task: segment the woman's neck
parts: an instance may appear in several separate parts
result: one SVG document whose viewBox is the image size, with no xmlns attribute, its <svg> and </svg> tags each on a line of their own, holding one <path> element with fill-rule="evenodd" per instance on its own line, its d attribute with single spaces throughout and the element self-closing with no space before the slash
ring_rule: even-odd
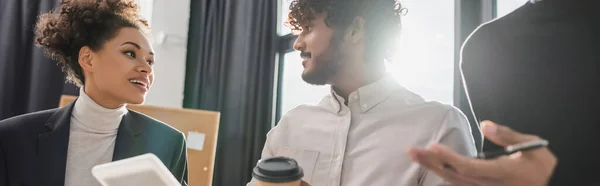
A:
<svg viewBox="0 0 600 186">
<path fill-rule="evenodd" d="M 100 132 L 105 131 L 112 131 L 117 130 L 123 116 L 128 112 L 125 105 L 112 109 L 104 107 L 99 104 L 95 101 L 81 88 L 79 97 L 76 101 L 73 110 L 72 115 L 77 123 L 75 124 L 80 124 L 88 129 Z"/>
<path fill-rule="evenodd" d="M 116 109 L 125 106 L 126 104 L 122 102 L 118 101 L 117 101 L 109 96 L 100 92 L 97 88 L 96 86 L 92 85 L 88 86 L 85 86 L 82 88 L 87 95 L 96 103 L 101 106 L 108 109 Z"/>
</svg>

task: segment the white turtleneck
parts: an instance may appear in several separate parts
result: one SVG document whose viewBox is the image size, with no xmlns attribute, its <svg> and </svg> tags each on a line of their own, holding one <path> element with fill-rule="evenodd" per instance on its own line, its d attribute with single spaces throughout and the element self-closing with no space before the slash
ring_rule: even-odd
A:
<svg viewBox="0 0 600 186">
<path fill-rule="evenodd" d="M 86 94 L 82 87 L 79 98 L 76 101 L 71 115 L 70 132 L 66 167 L 65 186 L 100 186 L 99 182 L 95 179 L 91 173 L 91 169 L 96 165 L 107 163 L 112 161 L 116 138 L 119 126 L 123 116 L 128 112 L 124 105 L 115 109 L 108 109 L 99 105 Z"/>
</svg>

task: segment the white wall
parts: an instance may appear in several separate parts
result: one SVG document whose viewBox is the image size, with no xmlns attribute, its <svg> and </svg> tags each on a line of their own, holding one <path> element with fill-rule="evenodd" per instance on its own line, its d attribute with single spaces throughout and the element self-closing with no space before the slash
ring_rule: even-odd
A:
<svg viewBox="0 0 600 186">
<path fill-rule="evenodd" d="M 169 107 L 182 107 L 184 90 L 185 76 L 187 38 L 190 7 L 190 0 L 138 0 L 143 11 L 145 6 L 152 6 L 151 19 L 152 34 L 154 39 L 153 46 L 156 54 L 155 59 L 156 62 L 154 66 L 155 80 L 153 85 L 147 96 L 145 104 Z"/>
</svg>

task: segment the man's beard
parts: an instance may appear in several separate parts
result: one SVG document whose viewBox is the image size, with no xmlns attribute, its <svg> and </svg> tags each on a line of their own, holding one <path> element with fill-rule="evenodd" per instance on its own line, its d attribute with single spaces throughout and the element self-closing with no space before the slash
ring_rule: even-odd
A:
<svg viewBox="0 0 600 186">
<path fill-rule="evenodd" d="M 342 67 L 341 58 L 342 57 L 340 49 L 340 44 L 339 40 L 332 38 L 330 42 L 330 45 L 324 53 L 319 56 L 315 56 L 314 63 L 313 71 L 307 72 L 302 74 L 302 79 L 307 83 L 313 85 L 323 85 L 327 84 L 330 79 L 335 76 Z"/>
</svg>

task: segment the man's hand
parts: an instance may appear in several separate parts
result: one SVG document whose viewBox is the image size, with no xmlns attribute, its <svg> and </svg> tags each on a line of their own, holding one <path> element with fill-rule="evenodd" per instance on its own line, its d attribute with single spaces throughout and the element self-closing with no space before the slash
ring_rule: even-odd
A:
<svg viewBox="0 0 600 186">
<path fill-rule="evenodd" d="M 409 149 L 408 153 L 411 157 L 413 161 L 418 163 L 454 185 L 464 186 L 477 186 L 481 185 L 490 186 L 503 186 L 507 185 L 514 186 L 542 186 L 547 184 L 557 162 L 556 158 L 546 147 L 522 152 L 518 152 L 509 156 L 504 156 L 490 160 L 476 159 L 459 155 L 450 149 L 442 145 L 435 144 L 427 149 L 413 148 Z M 486 138 L 501 146 L 506 146 L 538 139 L 540 138 L 532 135 L 522 134 L 517 132 L 507 127 L 498 125 L 490 121 L 484 121 L 482 124 L 483 131 Z"/>
</svg>

